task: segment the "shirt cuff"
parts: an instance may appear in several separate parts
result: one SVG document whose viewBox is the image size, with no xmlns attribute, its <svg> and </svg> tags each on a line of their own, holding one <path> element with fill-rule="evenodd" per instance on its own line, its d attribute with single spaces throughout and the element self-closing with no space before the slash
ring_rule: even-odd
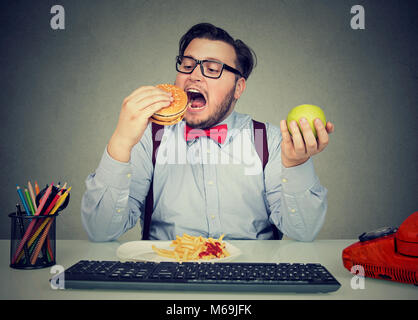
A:
<svg viewBox="0 0 418 320">
<path fill-rule="evenodd" d="M 290 194 L 295 194 L 304 192 L 309 189 L 313 187 L 318 180 L 318 178 L 315 172 L 312 159 L 311 158 L 304 163 L 300 165 L 293 167 L 287 168 L 282 166 L 282 171 L 281 180 L 284 192 Z"/>
<path fill-rule="evenodd" d="M 95 178 L 102 183 L 109 186 L 121 189 L 129 188 L 130 183 L 132 175 L 132 169 L 130 163 L 121 162 L 112 158 L 108 153 L 106 147 L 96 172 Z"/>
</svg>

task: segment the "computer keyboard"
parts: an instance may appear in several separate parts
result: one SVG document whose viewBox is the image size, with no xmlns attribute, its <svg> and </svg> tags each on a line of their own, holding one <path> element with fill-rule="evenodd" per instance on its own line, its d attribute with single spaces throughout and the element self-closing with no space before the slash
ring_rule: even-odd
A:
<svg viewBox="0 0 418 320">
<path fill-rule="evenodd" d="M 56 276 L 64 281 L 64 288 L 69 289 L 124 289 L 147 290 L 187 290 L 208 291 L 293 292 L 308 293 L 337 291 L 341 285 L 322 264 L 280 263 L 235 263 L 183 262 L 130 262 L 108 261 L 90 261 L 82 260 L 65 270 L 64 277 Z"/>
</svg>

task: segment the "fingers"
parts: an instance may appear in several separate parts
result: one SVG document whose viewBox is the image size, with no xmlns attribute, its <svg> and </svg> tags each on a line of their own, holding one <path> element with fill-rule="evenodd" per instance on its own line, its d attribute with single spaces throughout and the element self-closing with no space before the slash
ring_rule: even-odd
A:
<svg viewBox="0 0 418 320">
<path fill-rule="evenodd" d="M 294 147 L 295 153 L 300 156 L 305 155 L 306 151 L 304 140 L 298 125 L 296 121 L 291 121 L 289 125 L 289 129 L 292 134 L 292 138 Z"/>
<path fill-rule="evenodd" d="M 150 97 L 154 97 L 159 98 L 165 100 L 169 99 L 173 99 L 171 92 L 167 92 L 158 88 L 154 87 L 151 87 L 153 88 L 144 91 L 140 91 L 130 97 L 130 101 L 138 102 L 142 100 Z"/>
<path fill-rule="evenodd" d="M 126 119 L 147 119 L 159 110 L 170 105 L 173 100 L 172 94 L 153 86 L 145 86 L 137 89 L 129 96 L 123 101 L 121 116 Z"/>
<path fill-rule="evenodd" d="M 151 94 L 143 97 L 139 97 L 135 99 L 133 99 L 131 103 L 138 109 L 136 110 L 140 110 L 148 108 L 152 105 L 160 102 L 165 104 L 165 106 L 168 106 L 173 100 L 173 98 L 168 96 L 164 94 L 160 94 L 156 93 L 158 94 Z"/>
<path fill-rule="evenodd" d="M 328 145 L 329 141 L 329 137 L 328 133 L 321 120 L 319 119 L 315 119 L 314 122 L 315 127 L 317 132 L 318 140 L 318 152 L 322 151 Z"/>
<path fill-rule="evenodd" d="M 280 128 L 282 136 L 282 143 L 285 144 L 292 144 L 292 139 L 290 135 L 286 120 L 281 120 L 280 123 Z"/>
<path fill-rule="evenodd" d="M 301 118 L 299 122 L 300 122 L 300 125 L 306 149 L 307 154 L 310 155 L 314 155 L 317 151 L 318 146 L 317 141 L 310 125 L 306 118 Z"/>
<path fill-rule="evenodd" d="M 172 94 L 158 88 L 150 86 L 144 86 L 136 90 L 124 100 L 123 104 L 131 108 L 138 110 L 146 108 L 149 106 L 158 102 L 166 102 L 171 103 L 173 100 Z"/>
<path fill-rule="evenodd" d="M 139 116 L 140 114 L 147 118 L 151 117 L 153 114 L 165 107 L 167 107 L 169 106 L 171 102 L 169 101 L 158 101 L 154 103 L 153 103 L 142 109 L 137 110 L 136 112 L 136 116 Z"/>
<path fill-rule="evenodd" d="M 334 124 L 330 122 L 327 122 L 326 125 L 326 129 L 328 133 L 333 133 L 335 129 Z"/>
<path fill-rule="evenodd" d="M 171 93 L 165 91 L 161 89 L 154 86 L 142 86 L 132 92 L 126 99 L 130 100 L 133 98 L 150 94 L 151 92 L 158 93 L 162 93 L 171 96 Z"/>
</svg>

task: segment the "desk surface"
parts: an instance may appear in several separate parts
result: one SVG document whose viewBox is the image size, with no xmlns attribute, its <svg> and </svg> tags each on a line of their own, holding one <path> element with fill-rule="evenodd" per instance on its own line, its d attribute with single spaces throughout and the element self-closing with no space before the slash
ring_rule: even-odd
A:
<svg viewBox="0 0 418 320">
<path fill-rule="evenodd" d="M 369 278 L 365 278 L 365 288 L 355 290 L 351 288 L 352 274 L 343 267 L 341 255 L 343 249 L 357 240 L 319 240 L 309 243 L 299 242 L 290 240 L 236 241 L 230 242 L 241 250 L 242 254 L 233 261 L 240 262 L 282 262 L 321 263 L 331 272 L 342 285 L 338 291 L 324 294 L 299 294 L 279 293 L 267 294 L 263 293 L 215 292 L 160 291 L 98 290 L 53 290 L 48 282 L 51 277 L 50 268 L 35 270 L 17 270 L 9 267 L 10 240 L 0 240 L 1 260 L 1 276 L 0 299 L 115 299 L 190 300 L 225 299 L 232 300 L 239 299 L 262 300 L 281 299 L 354 299 L 358 300 L 371 299 L 396 299 L 413 300 L 418 299 L 418 286 Z M 57 240 L 57 263 L 67 268 L 80 260 L 117 260 L 116 251 L 121 242 L 95 243 L 82 240 Z"/>
</svg>

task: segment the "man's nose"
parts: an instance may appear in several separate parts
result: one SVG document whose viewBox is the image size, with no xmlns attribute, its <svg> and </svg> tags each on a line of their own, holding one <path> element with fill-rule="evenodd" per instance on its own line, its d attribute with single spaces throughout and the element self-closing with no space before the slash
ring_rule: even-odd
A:
<svg viewBox="0 0 418 320">
<path fill-rule="evenodd" d="M 201 70 L 201 65 L 198 64 L 190 75 L 190 79 L 194 81 L 201 81 L 203 78 L 204 77 Z"/>
</svg>

